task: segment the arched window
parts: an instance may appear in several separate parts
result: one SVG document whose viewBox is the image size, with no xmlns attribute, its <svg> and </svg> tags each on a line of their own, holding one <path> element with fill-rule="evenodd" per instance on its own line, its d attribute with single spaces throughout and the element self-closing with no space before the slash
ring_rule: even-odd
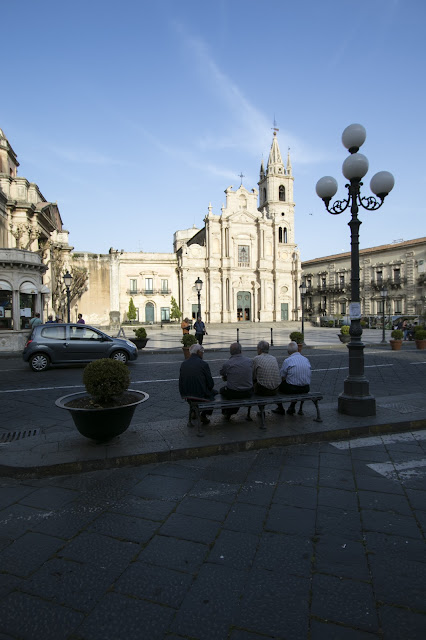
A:
<svg viewBox="0 0 426 640">
<path fill-rule="evenodd" d="M 266 188 L 264 188 L 263 191 L 263 200 L 266 201 L 267 199 L 267 195 Z"/>
<path fill-rule="evenodd" d="M 278 231 L 279 235 L 279 243 L 282 243 L 283 241 L 283 231 L 282 227 L 279 227 Z"/>
<path fill-rule="evenodd" d="M 284 228 L 283 231 L 283 242 L 286 243 L 288 242 L 287 232 L 287 228 Z"/>
<path fill-rule="evenodd" d="M 279 188 L 279 201 L 281 201 L 285 202 L 285 187 L 282 185 L 280 185 Z"/>
</svg>

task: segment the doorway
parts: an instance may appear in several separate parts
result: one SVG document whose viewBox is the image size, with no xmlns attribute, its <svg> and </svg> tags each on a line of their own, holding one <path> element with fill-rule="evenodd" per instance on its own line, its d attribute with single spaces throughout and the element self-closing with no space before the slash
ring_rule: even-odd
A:
<svg viewBox="0 0 426 640">
<path fill-rule="evenodd" d="M 148 302 L 145 307 L 145 322 L 148 323 L 153 323 L 154 321 L 154 304 L 150 302 Z"/>
<path fill-rule="evenodd" d="M 237 318 L 238 322 L 247 322 L 251 321 L 251 293 L 246 291 L 242 291 L 237 293 Z"/>
<path fill-rule="evenodd" d="M 281 321 L 288 321 L 288 303 L 281 303 Z"/>
</svg>

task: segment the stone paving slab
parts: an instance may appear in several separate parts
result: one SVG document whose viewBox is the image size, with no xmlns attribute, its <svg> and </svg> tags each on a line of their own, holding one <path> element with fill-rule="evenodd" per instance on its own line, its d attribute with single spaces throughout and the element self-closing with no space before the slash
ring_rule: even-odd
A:
<svg viewBox="0 0 426 640">
<path fill-rule="evenodd" d="M 40 429 L 36 436 L 0 445 L 0 476 L 62 474 L 192 458 L 198 458 L 224 453 L 253 450 L 275 446 L 351 438 L 372 434 L 421 429 L 426 428 L 426 394 L 417 393 L 397 396 L 376 398 L 377 415 L 372 417 L 356 417 L 339 414 L 335 402 L 320 404 L 322 423 L 314 422 L 315 408 L 305 402 L 303 416 L 277 416 L 267 409 L 267 431 L 260 430 L 260 418 L 253 413 L 253 421 L 247 423 L 243 409 L 227 423 L 219 412 L 212 415 L 210 425 L 203 427 L 203 437 L 198 437 L 196 428 L 191 429 L 186 426 L 187 419 L 173 419 L 156 422 L 147 425 L 139 420 L 137 411 L 131 425 L 125 433 L 107 443 L 97 443 L 82 436 L 74 429 L 64 426 L 53 431 Z"/>
</svg>

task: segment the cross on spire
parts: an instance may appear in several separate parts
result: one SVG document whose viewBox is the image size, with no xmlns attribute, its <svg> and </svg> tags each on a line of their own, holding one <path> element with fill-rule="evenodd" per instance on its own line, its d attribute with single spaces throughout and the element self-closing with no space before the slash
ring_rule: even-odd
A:
<svg viewBox="0 0 426 640">
<path fill-rule="evenodd" d="M 279 130 L 279 128 L 277 128 L 277 125 L 276 120 L 274 115 L 274 119 L 273 124 L 274 126 L 271 128 L 274 132 L 274 136 L 276 136 L 276 134 Z"/>
<path fill-rule="evenodd" d="M 237 176 L 240 177 L 241 181 L 240 186 L 242 186 L 242 180 L 244 176 L 245 178 L 245 175 L 241 173 Z"/>
</svg>

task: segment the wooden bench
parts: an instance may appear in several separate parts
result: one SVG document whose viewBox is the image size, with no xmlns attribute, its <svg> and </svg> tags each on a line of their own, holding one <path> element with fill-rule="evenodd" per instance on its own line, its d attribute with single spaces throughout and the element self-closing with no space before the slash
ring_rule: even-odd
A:
<svg viewBox="0 0 426 640">
<path fill-rule="evenodd" d="M 259 410 L 261 423 L 259 429 L 266 430 L 265 421 L 265 407 L 270 404 L 282 403 L 283 404 L 300 402 L 298 414 L 303 416 L 303 403 L 306 401 L 312 401 L 316 409 L 316 417 L 313 421 L 322 422 L 318 403 L 323 397 L 320 393 L 308 392 L 310 393 L 292 395 L 288 394 L 278 394 L 271 396 L 262 396 L 254 394 L 249 398 L 229 400 L 218 394 L 215 398 L 210 400 L 191 396 L 181 397 L 189 403 L 189 416 L 187 426 L 191 428 L 195 426 L 192 421 L 194 414 L 197 425 L 197 435 L 201 437 L 203 436 L 201 424 L 201 412 L 218 409 L 228 409 L 244 407 L 248 408 L 246 419 L 248 421 L 252 421 L 250 414 L 252 406 L 257 406 Z"/>
</svg>

